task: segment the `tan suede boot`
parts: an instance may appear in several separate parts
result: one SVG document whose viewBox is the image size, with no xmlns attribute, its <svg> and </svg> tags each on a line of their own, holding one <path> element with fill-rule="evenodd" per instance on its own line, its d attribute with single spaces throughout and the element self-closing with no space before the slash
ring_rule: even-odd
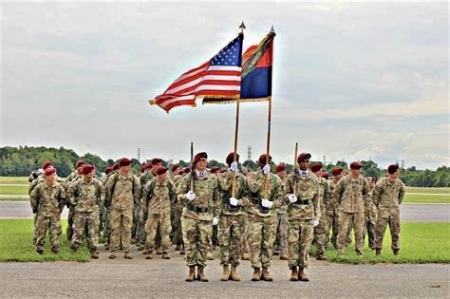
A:
<svg viewBox="0 0 450 299">
<path fill-rule="evenodd" d="M 252 277 L 251 280 L 254 281 L 260 281 L 261 277 L 261 272 L 260 268 L 254 268 L 254 272 Z"/>
<path fill-rule="evenodd" d="M 230 275 L 231 280 L 236 281 L 240 281 L 241 279 L 237 272 L 237 266 L 231 266 L 231 270 Z"/>
<path fill-rule="evenodd" d="M 301 281 L 308 282 L 309 280 L 309 279 L 304 271 L 304 268 L 300 267 L 299 266 L 298 275 L 298 279 Z"/>
<path fill-rule="evenodd" d="M 273 279 L 270 274 L 268 270 L 268 268 L 263 267 L 262 272 L 261 279 L 265 281 L 269 281 L 267 282 L 273 281 Z"/>
<path fill-rule="evenodd" d="M 190 282 L 194 281 L 195 275 L 195 266 L 189 266 L 189 272 L 187 278 L 186 277 L 185 281 Z"/>
<path fill-rule="evenodd" d="M 198 265 L 197 268 L 197 279 L 202 282 L 208 282 L 208 280 L 205 275 L 204 272 L 204 266 Z"/>
<path fill-rule="evenodd" d="M 221 279 L 221 281 L 228 281 L 230 277 L 229 266 L 227 265 L 223 265 L 223 273 Z"/>
<path fill-rule="evenodd" d="M 298 273 L 297 266 L 295 266 L 291 268 L 291 272 L 290 281 L 298 281 Z"/>
<path fill-rule="evenodd" d="M 162 258 L 165 259 L 170 259 L 170 257 L 168 253 L 166 252 L 168 251 L 163 251 Z"/>
</svg>

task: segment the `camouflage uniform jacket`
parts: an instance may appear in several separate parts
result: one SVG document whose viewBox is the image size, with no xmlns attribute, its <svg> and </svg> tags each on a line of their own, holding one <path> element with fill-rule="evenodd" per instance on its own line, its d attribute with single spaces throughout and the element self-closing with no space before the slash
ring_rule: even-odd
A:
<svg viewBox="0 0 450 299">
<path fill-rule="evenodd" d="M 73 170 L 72 171 L 69 175 L 69 176 L 66 177 L 65 182 L 68 185 L 72 182 L 79 178 L 80 177 L 81 177 L 78 173 L 77 169 Z"/>
<path fill-rule="evenodd" d="M 234 173 L 229 170 L 219 177 L 220 186 L 222 190 L 222 200 L 217 202 L 220 206 L 221 215 L 241 215 L 246 213 L 243 207 L 249 204 L 248 195 L 248 189 L 246 177 L 239 173 L 236 175 L 235 182 L 235 191 L 234 196 L 238 202 L 238 206 L 233 206 L 229 205 L 229 199 L 232 195 L 232 184 Z"/>
<path fill-rule="evenodd" d="M 115 209 L 120 210 L 125 210 L 134 207 L 134 202 L 138 202 L 141 188 L 139 180 L 134 174 L 130 173 L 126 176 L 123 176 L 118 173 L 110 176 L 107 181 L 105 187 L 105 202 L 106 206 L 110 206 Z"/>
<path fill-rule="evenodd" d="M 99 209 L 99 205 L 103 204 L 105 193 L 103 185 L 99 179 L 93 178 L 88 182 L 82 178 L 77 180 L 69 186 L 67 193 L 69 200 L 71 205 L 75 206 L 75 212 L 93 212 Z"/>
<path fill-rule="evenodd" d="M 154 178 L 147 183 L 143 188 L 142 196 L 140 202 L 143 208 L 147 210 L 151 214 L 159 214 L 170 213 L 171 202 L 176 202 L 176 189 L 172 181 L 167 177 L 166 177 L 165 181 L 161 183 L 157 181 L 157 178 Z"/>
<path fill-rule="evenodd" d="M 370 190 L 367 196 L 367 200 L 365 200 L 364 209 L 365 219 L 368 220 L 376 220 L 377 214 L 377 209 L 374 204 L 372 199 L 373 197 L 373 190 Z"/>
<path fill-rule="evenodd" d="M 267 175 L 268 185 L 267 199 L 273 203 L 272 207 L 267 213 L 266 209 L 262 208 L 260 204 L 262 199 L 264 198 L 265 188 L 265 175 L 260 171 L 254 171 L 256 172 L 249 173 L 247 177 L 247 181 L 249 192 L 249 197 L 250 205 L 246 206 L 246 213 L 251 214 L 257 215 L 261 217 L 268 217 L 275 214 L 275 211 L 280 208 L 283 204 L 283 189 L 281 180 L 276 174 L 270 173 Z"/>
<path fill-rule="evenodd" d="M 405 193 L 405 186 L 401 180 L 397 178 L 394 182 L 390 182 L 387 177 L 383 177 L 376 184 L 374 189 L 372 198 L 373 202 L 378 209 L 399 209 L 399 205 L 402 203 Z"/>
<path fill-rule="evenodd" d="M 322 212 L 322 214 L 325 212 L 327 203 L 329 202 L 330 194 L 330 190 L 328 182 L 326 179 L 321 177 L 320 179 L 319 177 L 319 184 L 320 204 L 320 208 Z"/>
<path fill-rule="evenodd" d="M 215 175 L 206 172 L 203 179 L 198 178 L 194 173 L 194 186 L 195 200 L 190 201 L 186 198 L 186 194 L 190 189 L 190 182 L 192 173 L 185 175 L 180 181 L 177 188 L 178 201 L 185 205 L 182 216 L 185 217 L 197 220 L 212 220 L 213 215 L 215 217 L 219 215 L 219 204 L 217 204 L 221 199 L 220 189 L 218 179 Z M 189 210 L 193 208 L 205 208 L 208 210 L 204 212 L 198 212 Z"/>
<path fill-rule="evenodd" d="M 39 212 L 39 215 L 46 216 L 54 215 L 56 213 L 60 214 L 65 203 L 66 199 L 66 193 L 63 187 L 59 182 L 55 182 L 52 186 L 48 186 L 45 181 L 41 181 L 32 191 L 30 195 L 30 202 L 33 212 Z"/>
<path fill-rule="evenodd" d="M 297 198 L 297 203 L 290 203 L 286 198 L 286 203 L 288 204 L 287 211 L 287 217 L 291 220 L 319 220 L 321 215 L 320 206 L 320 200 L 319 179 L 314 173 L 309 172 L 305 179 L 296 172 L 290 174 L 287 178 L 286 187 L 285 185 L 286 194 L 295 194 Z M 293 191 L 295 186 L 295 192 Z"/>
<path fill-rule="evenodd" d="M 361 175 L 356 178 L 352 178 L 350 173 L 340 179 L 336 186 L 335 190 L 334 190 L 337 200 L 340 205 L 340 210 L 346 213 L 357 213 L 364 212 L 364 201 L 367 200 L 367 195 L 370 190 L 370 187 L 366 179 Z"/>
</svg>

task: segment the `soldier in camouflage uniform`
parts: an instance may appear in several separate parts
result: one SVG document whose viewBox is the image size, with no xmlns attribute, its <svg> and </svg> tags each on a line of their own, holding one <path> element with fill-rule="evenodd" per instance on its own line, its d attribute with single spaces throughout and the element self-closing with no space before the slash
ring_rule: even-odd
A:
<svg viewBox="0 0 450 299">
<path fill-rule="evenodd" d="M 321 220 L 318 225 L 314 229 L 314 236 L 313 241 L 317 247 L 316 258 L 318 260 L 326 260 L 325 253 L 325 245 L 327 224 L 325 214 L 326 216 L 326 205 L 329 200 L 329 187 L 326 179 L 322 177 L 322 163 L 315 163 L 310 166 L 312 172 L 316 175 L 319 181 L 319 190 L 320 212 L 321 216 L 322 214 Z"/>
<path fill-rule="evenodd" d="M 365 219 L 363 235 L 363 243 L 367 233 L 368 239 L 368 245 L 370 249 L 375 250 L 375 228 L 377 220 L 377 211 L 372 199 L 373 191 L 376 181 L 376 177 L 366 177 L 369 184 L 370 190 L 367 196 L 367 201 L 366 199 L 364 209 Z"/>
<path fill-rule="evenodd" d="M 43 254 L 44 250 L 45 239 L 48 229 L 49 233 L 51 246 L 51 251 L 54 253 L 58 253 L 59 249 L 59 236 L 61 233 L 61 225 L 60 216 L 66 200 L 66 193 L 62 185 L 56 181 L 56 169 L 52 167 L 48 167 L 44 172 L 44 180 L 39 182 L 30 194 L 30 201 L 32 210 L 37 212 L 37 216 L 35 232 L 36 240 L 36 250 L 39 254 Z"/>
<path fill-rule="evenodd" d="M 355 232 L 355 250 L 358 255 L 363 256 L 363 242 L 364 220 L 364 202 L 367 198 L 369 187 L 367 180 L 361 175 L 362 164 L 358 162 L 352 162 L 350 165 L 351 172 L 342 178 L 337 184 L 334 191 L 336 195 L 339 205 L 339 231 L 337 243 L 337 251 L 338 255 L 343 255 L 345 251 L 347 234 L 349 227 L 352 226 Z"/>
<path fill-rule="evenodd" d="M 320 204 L 319 181 L 316 175 L 308 171 L 311 155 L 308 153 L 302 153 L 296 158 L 299 168 L 288 176 L 285 188 L 287 196 L 286 202 L 288 205 L 287 209 L 288 227 L 288 266 L 291 271 L 290 281 L 309 281 L 309 279 L 304 271 L 308 266 L 309 251 L 311 243 L 313 239 L 314 229 L 320 222 Z"/>
<path fill-rule="evenodd" d="M 287 228 L 288 222 L 287 224 L 286 210 L 287 206 L 283 205 L 278 209 L 277 214 L 277 227 L 276 238 L 274 248 L 273 255 L 277 255 L 280 254 L 280 260 L 288 260 L 287 247 Z M 276 169 L 276 173 L 280 178 L 282 183 L 283 193 L 283 199 L 285 196 L 285 185 L 287 178 L 286 168 L 285 164 L 279 164 Z"/>
<path fill-rule="evenodd" d="M 86 235 L 91 258 L 97 259 L 99 256 L 97 249 L 98 245 L 99 211 L 99 207 L 103 205 L 104 193 L 102 182 L 94 177 L 95 169 L 91 164 L 85 164 L 82 168 L 81 173 L 83 177 L 77 180 L 69 186 L 67 193 L 71 204 L 74 208 L 75 214 L 73 228 L 73 236 L 71 242 L 71 248 L 73 252 L 77 252 L 78 249 L 85 235 Z"/>
<path fill-rule="evenodd" d="M 81 173 L 83 165 L 85 164 L 83 160 L 79 159 L 76 163 L 76 167 L 66 179 L 65 181 L 65 185 L 68 186 L 74 182 L 81 177 Z M 74 206 L 68 204 L 69 211 L 67 221 L 68 221 L 68 225 L 66 230 L 66 234 L 69 241 L 71 241 L 73 234 L 73 227 L 75 211 L 74 210 Z"/>
<path fill-rule="evenodd" d="M 104 235 L 105 242 L 104 247 L 105 245 L 105 250 L 110 250 L 110 243 L 111 229 L 110 222 L 111 208 L 109 204 L 108 206 L 108 202 L 110 205 L 111 199 L 106 197 L 111 195 L 105 191 L 105 198 L 104 202 L 105 216 L 105 224 Z M 103 184 L 105 187 L 106 183 L 110 177 L 116 174 L 119 168 L 119 164 L 115 163 L 111 168 L 110 172 L 106 173 L 105 169 L 106 176 Z"/>
<path fill-rule="evenodd" d="M 226 162 L 229 168 L 229 170 L 219 177 L 220 185 L 223 192 L 221 202 L 218 202 L 219 208 L 218 236 L 220 249 L 220 263 L 223 268 L 223 273 L 220 281 L 227 281 L 230 279 L 234 281 L 239 281 L 241 280 L 237 272 L 237 268 L 240 264 L 241 250 L 241 243 L 242 235 L 245 230 L 245 221 L 246 213 L 243 207 L 250 203 L 247 197 L 248 191 L 246 179 L 238 170 L 238 164 L 239 156 L 236 152 L 236 159 L 234 153 L 230 153 L 226 158 Z"/>
<path fill-rule="evenodd" d="M 276 175 L 271 173 L 270 162 L 272 158 L 263 153 L 258 160 L 261 170 L 250 173 L 247 177 L 248 186 L 250 193 L 250 205 L 246 206 L 247 215 L 249 220 L 248 235 L 251 253 L 251 265 L 254 271 L 251 281 L 257 281 L 261 280 L 270 281 L 274 281 L 269 272 L 271 261 L 272 250 L 275 239 L 277 220 L 277 211 L 283 204 L 283 189 L 281 179 Z M 266 191 L 266 183 L 267 185 L 267 194 Z"/>
<path fill-rule="evenodd" d="M 141 185 L 138 178 L 130 172 L 131 166 L 130 168 L 131 161 L 127 158 L 122 158 L 119 162 L 119 168 L 116 174 L 110 176 L 106 183 L 105 188 L 106 195 L 105 204 L 111 209 L 110 214 L 111 237 L 110 238 L 110 252 L 109 259 L 116 259 L 116 252 L 119 248 L 120 243 L 122 243 L 122 247 L 125 253 L 124 257 L 128 259 L 132 259 L 131 250 L 131 232 L 133 220 L 134 203 L 139 201 Z"/>
<path fill-rule="evenodd" d="M 208 238 L 211 234 L 212 227 L 211 222 L 218 223 L 218 211 L 214 210 L 215 204 L 220 199 L 218 178 L 206 171 L 207 163 L 207 155 L 204 151 L 195 155 L 192 164 L 194 168 L 190 175 L 183 176 L 177 188 L 178 200 L 185 204 L 183 210 L 181 219 L 183 232 L 183 238 L 186 249 L 186 261 L 189 271 L 186 281 L 190 282 L 194 281 L 196 268 L 197 266 L 197 279 L 203 282 L 208 281 L 204 273 L 204 268 L 206 265 L 206 259 L 208 247 Z"/>
<path fill-rule="evenodd" d="M 378 210 L 377 221 L 375 231 L 375 244 L 376 254 L 379 255 L 383 247 L 383 240 L 386 227 L 388 223 L 389 225 L 391 236 L 391 248 L 394 254 L 397 255 L 400 249 L 399 243 L 400 223 L 400 205 L 404 199 L 405 191 L 405 186 L 399 178 L 400 173 L 398 164 L 392 164 L 387 168 L 388 176 L 382 178 L 377 182 L 373 191 L 373 201 Z"/>
<path fill-rule="evenodd" d="M 175 187 L 173 183 L 167 175 L 168 168 L 160 165 L 156 170 L 156 177 L 151 180 L 144 186 L 141 199 L 141 206 L 142 211 L 147 210 L 148 218 L 145 225 L 146 239 L 145 247 L 147 252 L 146 259 L 153 259 L 153 251 L 155 244 L 155 238 L 158 229 L 161 237 L 161 246 L 163 251 L 162 256 L 163 259 L 171 259 L 167 252 L 171 244 L 170 237 L 171 228 L 170 215 L 170 211 L 171 203 L 176 201 L 177 196 Z"/>
<path fill-rule="evenodd" d="M 181 249 L 182 243 L 181 219 L 182 206 L 176 200 L 171 206 L 171 227 L 172 225 L 171 238 L 172 244 L 176 244 L 175 250 L 179 251 Z M 171 167 L 170 179 L 174 184 L 175 188 L 177 188 L 178 183 L 182 176 L 182 169 L 179 164 L 173 164 Z"/>
<path fill-rule="evenodd" d="M 336 250 L 337 248 L 337 239 L 339 228 L 338 216 L 339 214 L 339 204 L 337 200 L 336 194 L 334 191 L 336 186 L 338 182 L 341 178 L 343 169 L 338 167 L 334 167 L 331 172 L 333 178 L 328 181 L 329 189 L 330 194 L 328 202 L 326 204 L 326 225 L 327 223 L 326 234 L 325 246 L 326 248 L 330 238 L 330 229 L 331 231 L 331 242 Z"/>
</svg>

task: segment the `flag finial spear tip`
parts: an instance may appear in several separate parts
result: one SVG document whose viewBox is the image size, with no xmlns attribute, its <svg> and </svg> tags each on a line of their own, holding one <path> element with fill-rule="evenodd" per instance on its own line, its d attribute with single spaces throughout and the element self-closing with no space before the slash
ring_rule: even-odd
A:
<svg viewBox="0 0 450 299">
<path fill-rule="evenodd" d="M 240 30 L 241 28 L 241 33 L 243 33 L 243 30 L 247 28 L 246 27 L 244 23 L 244 21 L 242 21 L 239 27 Z"/>
<path fill-rule="evenodd" d="M 272 24 L 270 32 L 273 33 L 275 33 L 274 27 Z"/>
</svg>

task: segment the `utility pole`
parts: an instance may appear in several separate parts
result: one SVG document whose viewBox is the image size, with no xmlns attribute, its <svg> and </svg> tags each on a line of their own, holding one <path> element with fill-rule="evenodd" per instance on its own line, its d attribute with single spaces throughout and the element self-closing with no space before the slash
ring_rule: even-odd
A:
<svg viewBox="0 0 450 299">
<path fill-rule="evenodd" d="M 138 148 L 137 151 L 137 159 L 140 163 L 140 148 Z"/>
<path fill-rule="evenodd" d="M 251 161 L 252 160 L 251 156 L 252 158 L 252 153 L 251 146 L 248 146 L 248 152 L 247 150 L 248 157 L 247 155 L 247 160 Z"/>
</svg>

